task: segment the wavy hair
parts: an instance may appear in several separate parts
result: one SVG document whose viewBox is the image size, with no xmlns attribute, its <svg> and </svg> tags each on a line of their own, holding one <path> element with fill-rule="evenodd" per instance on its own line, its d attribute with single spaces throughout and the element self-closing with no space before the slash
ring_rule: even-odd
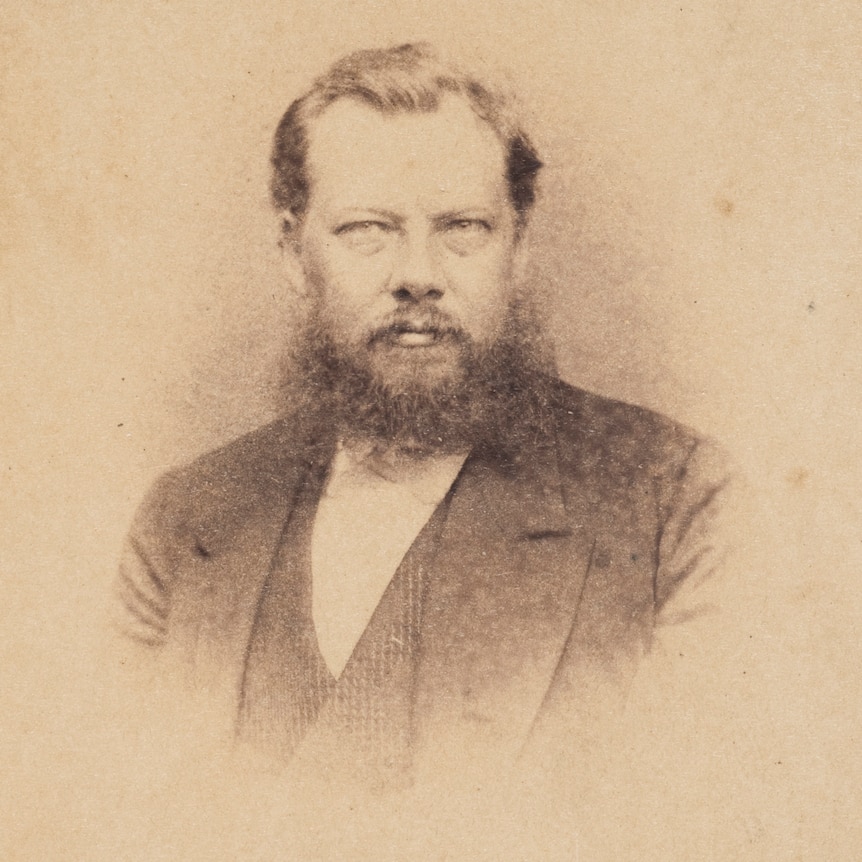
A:
<svg viewBox="0 0 862 862">
<path fill-rule="evenodd" d="M 536 197 L 536 179 L 542 163 L 528 137 L 515 118 L 509 101 L 477 80 L 442 62 L 428 44 L 418 42 L 387 49 L 360 50 L 345 56 L 314 82 L 310 90 L 292 103 L 280 121 L 275 134 L 272 155 L 271 199 L 277 210 L 290 212 L 297 220 L 303 216 L 308 204 L 310 185 L 306 166 L 310 123 L 337 99 L 349 98 L 363 102 L 385 114 L 404 112 L 431 112 L 437 109 L 443 95 L 452 94 L 465 98 L 474 112 L 494 130 L 507 152 L 506 168 L 510 202 L 515 210 L 518 228 L 523 228 Z"/>
</svg>

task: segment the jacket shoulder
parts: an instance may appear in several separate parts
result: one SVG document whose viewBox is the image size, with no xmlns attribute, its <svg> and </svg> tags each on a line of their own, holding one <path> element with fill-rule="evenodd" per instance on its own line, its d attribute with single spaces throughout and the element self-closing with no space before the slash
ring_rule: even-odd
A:
<svg viewBox="0 0 862 862">
<path fill-rule="evenodd" d="M 156 546 L 166 550 L 173 545 L 223 540 L 255 510 L 285 502 L 311 457 L 307 440 L 294 423 L 287 419 L 279 419 L 200 456 L 186 465 L 170 470 L 157 479 L 139 507 L 132 526 L 132 536 L 144 545 Z"/>
<path fill-rule="evenodd" d="M 284 484 L 284 469 L 290 461 L 302 456 L 285 420 L 277 420 L 203 454 L 186 464 L 167 471 L 154 484 L 145 501 L 149 506 L 178 513 L 212 509 L 224 505 L 232 505 L 249 496 L 255 496 L 267 487 Z"/>
<path fill-rule="evenodd" d="M 289 421 L 278 420 L 199 457 L 187 465 L 168 471 L 155 482 L 138 509 L 123 547 L 115 589 L 119 602 L 116 622 L 125 634 L 148 645 L 163 644 L 167 636 L 175 586 L 196 559 L 207 558 L 231 541 L 236 532 L 265 513 L 284 511 L 298 473 L 296 466 L 302 460 L 302 449 Z"/>
<path fill-rule="evenodd" d="M 653 585 L 656 607 L 660 607 L 686 582 L 692 588 L 711 579 L 735 545 L 735 522 L 744 483 L 723 448 L 707 437 L 655 411 L 593 394 L 564 384 L 559 387 L 557 404 L 558 446 L 564 481 L 584 489 L 593 506 L 606 512 L 616 537 L 630 541 L 633 534 L 654 536 L 656 569 Z"/>
<path fill-rule="evenodd" d="M 604 473 L 663 474 L 680 468 L 697 449 L 718 449 L 714 443 L 687 426 L 653 410 L 583 390 L 559 380 L 554 389 L 553 406 L 561 455 L 565 460 L 567 452 L 576 457 L 583 467 L 597 469 Z"/>
<path fill-rule="evenodd" d="M 282 418 L 230 442 L 162 475 L 153 485 L 137 510 L 123 548 L 116 590 L 121 600 L 120 627 L 138 640 L 154 643 L 164 639 L 173 588 L 193 559 L 210 556 L 231 545 L 237 535 L 250 524 L 260 523 L 262 519 L 278 520 L 278 513 L 287 511 L 292 493 L 308 462 L 309 448 L 298 423 Z"/>
</svg>

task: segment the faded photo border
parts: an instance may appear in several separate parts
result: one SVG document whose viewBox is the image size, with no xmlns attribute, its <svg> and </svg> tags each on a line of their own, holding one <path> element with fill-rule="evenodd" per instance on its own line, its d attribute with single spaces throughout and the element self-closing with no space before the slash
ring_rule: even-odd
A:
<svg viewBox="0 0 862 862">
<path fill-rule="evenodd" d="M 562 378 L 586 389 L 662 412 L 720 442 L 747 478 L 746 554 L 712 666 L 692 665 L 670 682 L 660 703 L 644 692 L 645 730 L 633 750 L 615 752 L 620 776 L 591 811 L 636 859 L 851 859 L 860 845 L 860 703 L 860 462 L 856 432 L 862 421 L 860 207 L 862 196 L 862 10 L 856 2 L 748 3 L 442 2 L 426 9 L 396 0 L 234 4 L 152 3 L 8 3 L 1 24 L 0 238 L 0 569 L 6 589 L 0 608 L 0 772 L 5 790 L 0 821 L 0 854 L 4 859 L 335 858 L 393 858 L 604 858 L 604 841 L 520 787 L 506 788 L 506 799 L 445 812 L 421 799 L 407 811 L 357 812 L 349 799 L 318 800 L 339 829 L 281 795 L 277 781 L 249 774 L 224 782 L 223 764 L 208 760 L 190 775 L 185 756 L 166 754 L 138 718 L 170 709 L 159 703 L 118 704 L 105 672 L 110 593 L 124 535 L 143 495 L 161 473 L 274 418 L 289 309 L 268 183 L 272 131 L 285 108 L 327 65 L 351 50 L 425 40 L 518 96 L 545 166 L 528 236 L 529 280 L 546 298 Z M 710 760 L 712 734 L 742 751 L 730 772 Z M 444 821 L 458 834 L 446 857 L 432 840 Z M 721 729 L 691 720 L 691 704 L 703 707 Z M 710 704 L 718 690 L 739 692 L 739 703 Z"/>
</svg>

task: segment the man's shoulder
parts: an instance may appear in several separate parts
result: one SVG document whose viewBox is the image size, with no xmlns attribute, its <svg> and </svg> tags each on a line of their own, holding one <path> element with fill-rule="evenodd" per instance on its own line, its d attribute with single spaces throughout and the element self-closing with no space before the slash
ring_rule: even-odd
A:
<svg viewBox="0 0 862 862">
<path fill-rule="evenodd" d="M 256 473 L 275 460 L 282 460 L 301 456 L 298 434 L 289 419 L 282 417 L 225 442 L 195 457 L 190 461 L 175 468 L 168 474 L 185 481 L 207 482 L 217 478 L 223 480 L 232 478 L 241 479 L 249 473 Z"/>
<path fill-rule="evenodd" d="M 554 413 L 557 438 L 562 453 L 576 451 L 580 462 L 601 465 L 608 469 L 618 468 L 665 469 L 675 463 L 683 462 L 698 448 L 716 448 L 714 443 L 691 428 L 657 411 L 581 389 L 558 379 L 552 387 L 551 407 Z"/>
<path fill-rule="evenodd" d="M 295 486 L 298 475 L 312 464 L 325 461 L 328 448 L 319 427 L 314 434 L 300 416 L 288 416 L 276 420 L 201 455 L 186 464 L 168 471 L 156 481 L 142 508 L 149 519 L 163 522 L 218 521 L 240 517 L 244 511 L 266 500 L 279 500 Z M 588 474 L 605 481 L 673 475 L 683 469 L 695 451 L 719 453 L 713 443 L 688 427 L 656 411 L 582 389 L 559 379 L 552 379 L 544 389 L 544 404 L 550 413 L 562 469 L 584 479 Z"/>
<path fill-rule="evenodd" d="M 299 471 L 308 465 L 310 446 L 300 424 L 285 418 L 280 418 L 202 454 L 190 462 L 168 470 L 159 477 L 151 488 L 138 513 L 138 520 L 163 525 L 171 524 L 218 523 L 227 518 L 234 519 L 263 500 L 283 498 L 294 485 Z"/>
<path fill-rule="evenodd" d="M 561 455 L 569 454 L 583 464 L 603 465 L 605 469 L 621 468 L 662 469 L 686 461 L 695 450 L 718 450 L 713 442 L 693 429 L 657 411 L 583 389 L 556 377 L 544 390 Z M 163 475 L 157 483 L 161 496 L 201 504 L 226 499 L 234 505 L 249 495 L 276 492 L 294 481 L 296 471 L 326 457 L 327 443 L 321 437 L 320 427 L 314 435 L 300 417 L 290 416 L 280 418 L 228 442 Z"/>
</svg>

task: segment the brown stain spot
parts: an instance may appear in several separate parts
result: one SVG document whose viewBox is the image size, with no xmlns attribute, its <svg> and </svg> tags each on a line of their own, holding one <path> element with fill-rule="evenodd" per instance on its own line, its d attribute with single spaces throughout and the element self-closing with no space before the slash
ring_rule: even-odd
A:
<svg viewBox="0 0 862 862">
<path fill-rule="evenodd" d="M 788 472 L 786 479 L 788 483 L 796 487 L 800 488 L 805 485 L 810 474 L 807 468 L 802 467 L 798 467 Z"/>
<path fill-rule="evenodd" d="M 593 566 L 598 569 L 607 569 L 611 563 L 611 557 L 609 552 L 603 549 L 599 549 L 594 553 Z"/>
<path fill-rule="evenodd" d="M 726 217 L 730 217 L 735 209 L 735 205 L 733 201 L 723 196 L 720 196 L 715 199 L 714 204 L 720 214 Z"/>
</svg>

